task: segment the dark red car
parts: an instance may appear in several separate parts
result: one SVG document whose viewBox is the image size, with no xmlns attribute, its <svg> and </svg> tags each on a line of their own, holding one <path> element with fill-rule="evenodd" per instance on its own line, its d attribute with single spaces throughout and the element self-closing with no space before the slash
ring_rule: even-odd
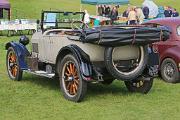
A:
<svg viewBox="0 0 180 120">
<path fill-rule="evenodd" d="M 152 23 L 155 24 L 163 25 L 168 27 L 171 31 L 172 32 L 169 39 L 167 41 L 163 42 L 158 42 L 153 44 L 154 47 L 157 48 L 158 51 L 160 55 L 160 72 L 162 77 L 166 82 L 175 83 L 180 82 L 180 17 L 176 18 L 164 18 L 151 20 L 145 23 L 146 24 Z"/>
</svg>

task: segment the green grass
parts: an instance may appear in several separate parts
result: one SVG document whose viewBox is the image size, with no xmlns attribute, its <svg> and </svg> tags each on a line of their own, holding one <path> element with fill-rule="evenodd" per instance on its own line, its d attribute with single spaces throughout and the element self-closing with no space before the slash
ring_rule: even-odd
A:
<svg viewBox="0 0 180 120">
<path fill-rule="evenodd" d="M 73 3 L 72 0 L 36 0 L 10 0 L 12 8 L 12 12 L 13 18 L 33 18 L 40 19 L 40 14 L 42 10 L 51 10 L 49 9 L 56 10 L 73 11 L 79 11 L 81 7 L 83 9 L 81 10 L 87 9 L 91 14 L 95 14 L 96 10 L 96 7 L 92 5 L 80 5 L 80 0 L 73 0 Z M 180 6 L 179 8 L 180 1 L 176 0 L 154 0 L 156 4 L 163 6 L 167 5 L 172 7 L 177 8 L 178 11 L 180 11 Z M 131 1 L 130 4 L 138 6 L 142 6 L 141 5 L 144 0 L 129 0 Z M 120 10 L 121 12 L 128 6 L 120 6 Z"/>
<path fill-rule="evenodd" d="M 159 79 L 155 79 L 153 87 L 149 94 L 145 95 L 139 94 L 138 93 L 134 94 L 128 92 L 123 82 L 115 81 L 112 85 L 108 86 L 104 86 L 100 84 L 88 84 L 88 90 L 87 95 L 82 103 L 75 103 L 68 101 L 63 98 L 62 94 L 59 90 L 59 85 L 58 81 L 36 76 L 29 74 L 24 74 L 22 81 L 11 81 L 8 77 L 6 70 L 5 63 L 6 52 L 4 49 L 5 43 L 12 40 L 18 40 L 19 37 L 4 37 L 0 36 L 0 120 L 41 120 L 39 119 L 47 120 L 71 120 L 69 119 L 78 120 L 137 120 L 142 120 L 140 119 L 149 120 L 172 120 L 180 120 L 180 101 L 180 84 L 168 84 Z M 76 11 L 80 10 L 79 9 L 79 1 L 73 0 L 73 2 L 66 0 L 21 0 L 10 0 L 13 9 L 12 12 L 13 18 L 24 18 L 34 18 L 39 19 L 41 10 L 43 9 L 46 10 L 51 8 L 56 9 Z M 158 4 L 165 5 L 170 5 L 176 7 L 180 12 L 180 6 L 179 8 L 180 1 L 170 0 L 155 0 Z M 91 6 L 83 5 L 83 8 L 87 8 L 90 13 L 95 13 L 95 7 Z M 132 0 L 132 4 L 138 5 L 143 0 Z"/>
</svg>

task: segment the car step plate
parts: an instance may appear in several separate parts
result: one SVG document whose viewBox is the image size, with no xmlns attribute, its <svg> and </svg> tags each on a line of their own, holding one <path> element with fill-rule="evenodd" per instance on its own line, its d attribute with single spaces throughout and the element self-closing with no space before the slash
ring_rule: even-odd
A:
<svg viewBox="0 0 180 120">
<path fill-rule="evenodd" d="M 24 70 L 25 72 L 33 74 L 40 76 L 51 78 L 52 78 L 56 75 L 53 73 L 48 73 L 44 71 L 34 71 L 28 70 Z"/>
</svg>

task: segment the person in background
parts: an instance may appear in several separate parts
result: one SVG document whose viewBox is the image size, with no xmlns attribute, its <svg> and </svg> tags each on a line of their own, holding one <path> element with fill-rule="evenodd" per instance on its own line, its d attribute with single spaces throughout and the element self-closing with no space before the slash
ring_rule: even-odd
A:
<svg viewBox="0 0 180 120">
<path fill-rule="evenodd" d="M 125 10 L 122 15 L 124 17 L 128 17 L 128 12 L 129 14 L 128 10 Z"/>
<path fill-rule="evenodd" d="M 130 11 L 130 7 L 128 7 L 127 10 L 124 11 L 122 16 L 124 17 L 128 17 L 129 11 Z"/>
<path fill-rule="evenodd" d="M 138 7 L 134 10 L 136 11 L 137 21 L 139 24 L 142 24 L 144 20 L 145 17 L 141 8 L 139 7 Z"/>
<path fill-rule="evenodd" d="M 145 19 L 148 19 L 149 17 L 149 9 L 147 6 L 143 7 L 142 11 L 143 9 L 143 13 L 145 17 Z"/>
<path fill-rule="evenodd" d="M 136 17 L 135 7 L 131 7 L 128 17 L 128 25 L 136 25 L 137 21 L 137 15 Z"/>
<path fill-rule="evenodd" d="M 110 13 L 110 7 L 107 5 L 105 9 L 105 16 L 108 17 L 109 17 Z"/>
<path fill-rule="evenodd" d="M 84 16 L 84 23 L 88 25 L 90 22 L 90 16 L 87 10 L 84 10 L 85 15 Z"/>
<path fill-rule="evenodd" d="M 113 7 L 113 8 L 110 15 L 111 20 L 111 24 L 113 24 L 115 20 L 117 20 L 118 13 L 116 7 Z"/>
<path fill-rule="evenodd" d="M 116 14 L 118 18 L 119 12 L 118 14 L 119 5 L 115 6 Z M 117 18 L 116 17 L 116 19 L 117 19 Z"/>
<path fill-rule="evenodd" d="M 159 14 L 158 14 L 157 18 L 164 18 L 165 17 L 164 12 L 164 7 L 163 6 L 159 6 L 158 9 Z"/>
<path fill-rule="evenodd" d="M 172 18 L 173 8 L 172 7 L 168 6 L 168 9 L 170 12 Z"/>
<path fill-rule="evenodd" d="M 101 5 L 102 12 L 102 16 L 105 16 L 105 5 Z"/>
<path fill-rule="evenodd" d="M 178 17 L 179 15 L 179 13 L 175 10 L 177 9 L 173 9 L 172 12 L 172 17 Z"/>
<path fill-rule="evenodd" d="M 102 6 L 100 4 L 98 7 L 98 15 L 101 16 L 102 16 Z"/>
<path fill-rule="evenodd" d="M 172 15 L 172 11 L 170 7 L 165 6 L 164 9 L 164 13 L 165 17 L 171 17 Z"/>
<path fill-rule="evenodd" d="M 0 18 L 3 18 L 3 10 L 4 9 L 0 8 Z"/>
</svg>

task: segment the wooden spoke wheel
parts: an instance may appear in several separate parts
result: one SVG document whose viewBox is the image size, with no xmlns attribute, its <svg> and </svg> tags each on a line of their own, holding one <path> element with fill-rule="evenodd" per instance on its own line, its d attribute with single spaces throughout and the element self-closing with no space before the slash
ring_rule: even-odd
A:
<svg viewBox="0 0 180 120">
<path fill-rule="evenodd" d="M 64 66 L 65 68 L 63 69 L 65 69 L 64 73 L 64 77 L 63 78 L 66 90 L 68 93 L 68 94 L 72 95 L 76 95 L 77 93 L 78 88 L 79 84 L 79 77 L 77 73 L 77 68 L 76 68 L 74 63 L 70 62 L 68 63 Z"/>
<path fill-rule="evenodd" d="M 7 52 L 6 62 L 7 70 L 9 77 L 13 80 L 21 80 L 22 78 L 22 71 L 20 69 L 19 65 L 18 58 L 13 48 L 11 47 L 10 46 Z"/>
<path fill-rule="evenodd" d="M 149 92 L 152 87 L 153 83 L 153 78 L 150 78 L 150 80 L 144 80 L 141 78 L 139 78 L 139 79 L 131 81 L 125 81 L 125 84 L 127 88 L 130 92 L 137 92 L 145 94 Z"/>
<path fill-rule="evenodd" d="M 59 67 L 59 75 L 61 90 L 63 93 L 65 98 L 72 101 L 77 102 L 81 101 L 84 97 L 87 89 L 87 82 L 82 79 L 81 74 L 79 69 L 79 65 L 76 59 L 73 55 L 69 54 L 70 55 L 66 55 L 60 63 L 58 69 Z"/>
</svg>

